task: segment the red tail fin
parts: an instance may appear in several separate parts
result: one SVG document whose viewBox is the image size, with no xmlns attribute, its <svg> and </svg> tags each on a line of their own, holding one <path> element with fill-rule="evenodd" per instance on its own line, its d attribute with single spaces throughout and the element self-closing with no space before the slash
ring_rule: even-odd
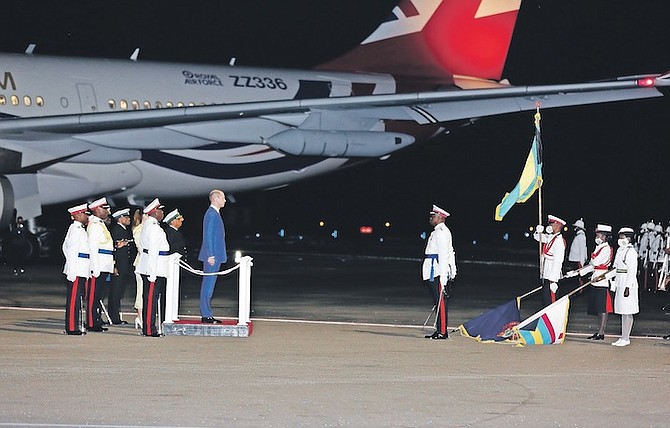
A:
<svg viewBox="0 0 670 428">
<path fill-rule="evenodd" d="M 387 72 L 398 76 L 409 76 L 441 81 L 450 81 L 453 75 L 461 75 L 500 80 L 511 40 L 521 0 L 403 0 L 394 9 L 391 16 L 355 49 L 339 58 L 317 67 L 321 69 L 356 71 Z"/>
</svg>

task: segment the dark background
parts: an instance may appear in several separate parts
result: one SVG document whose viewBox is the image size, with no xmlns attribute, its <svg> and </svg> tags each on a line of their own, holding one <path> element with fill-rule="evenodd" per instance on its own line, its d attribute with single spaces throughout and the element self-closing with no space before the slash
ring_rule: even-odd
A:
<svg viewBox="0 0 670 428">
<path fill-rule="evenodd" d="M 455 130 L 446 137 L 416 145 L 383 161 L 376 161 L 277 190 L 234 195 L 236 202 L 225 209 L 229 233 L 274 235 L 283 226 L 289 235 L 301 234 L 327 236 L 336 227 L 344 239 L 357 237 L 359 225 L 374 226 L 375 236 L 415 238 L 427 228 L 427 214 L 433 202 L 453 213 L 449 221 L 458 247 L 474 241 L 500 243 L 508 231 L 512 242 L 522 242 L 527 227 L 537 222 L 537 198 L 513 208 L 502 223 L 493 222 L 493 213 L 502 196 L 516 184 L 533 136 L 532 113 L 482 119 L 474 125 Z M 140 46 L 140 60 L 182 61 L 226 64 L 234 56 L 238 65 L 248 65 L 310 68 L 352 48 L 367 36 L 391 10 L 396 1 L 283 1 L 279 2 L 202 0 L 197 2 L 79 1 L 48 2 L 22 1 L 3 6 L 4 25 L 0 27 L 0 51 L 22 52 L 29 43 L 37 43 L 36 54 L 72 55 L 125 58 Z M 544 146 L 544 213 L 553 213 L 571 222 L 583 216 L 590 231 L 596 222 L 636 226 L 650 218 L 667 224 L 670 219 L 667 194 L 670 126 L 668 122 L 669 101 L 662 99 L 543 111 L 542 127 Z M 579 82 L 640 73 L 659 73 L 670 70 L 669 1 L 557 1 L 523 0 L 503 77 L 517 85 Z M 167 201 L 168 209 L 178 206 L 187 216 L 185 234 L 199 240 L 201 215 L 208 202 L 200 198 L 191 200 Z M 62 207 L 46 207 L 43 224 L 68 221 Z M 317 226 L 319 219 L 326 222 L 324 229 Z M 386 220 L 392 224 L 388 229 L 382 226 Z"/>
</svg>

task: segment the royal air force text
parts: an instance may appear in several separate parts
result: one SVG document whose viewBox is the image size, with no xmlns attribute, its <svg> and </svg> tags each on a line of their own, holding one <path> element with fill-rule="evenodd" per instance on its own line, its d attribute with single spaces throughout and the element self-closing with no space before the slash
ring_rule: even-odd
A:
<svg viewBox="0 0 670 428">
<path fill-rule="evenodd" d="M 282 78 L 276 78 L 257 76 L 246 76 L 230 75 L 229 77 L 234 87 L 263 89 L 280 90 L 287 90 L 288 86 Z M 213 86 L 223 87 L 224 85 L 222 80 L 217 74 L 195 73 L 185 70 L 182 73 L 185 78 L 185 84 L 190 85 Z"/>
</svg>

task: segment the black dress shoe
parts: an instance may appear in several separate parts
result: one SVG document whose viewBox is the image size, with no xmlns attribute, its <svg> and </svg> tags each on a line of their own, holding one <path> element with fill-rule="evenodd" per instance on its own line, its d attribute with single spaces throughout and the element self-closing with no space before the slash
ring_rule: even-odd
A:
<svg viewBox="0 0 670 428">
<path fill-rule="evenodd" d="M 69 335 L 79 335 L 86 334 L 81 331 L 77 330 L 75 331 L 66 331 L 66 334 Z"/>
<path fill-rule="evenodd" d="M 588 338 L 588 339 L 593 340 L 604 340 L 605 336 L 604 334 L 600 334 L 596 333 L 589 337 Z"/>
<path fill-rule="evenodd" d="M 437 337 L 438 333 L 436 332 L 434 332 L 434 333 L 430 335 L 426 335 L 425 338 L 434 339 Z"/>
<path fill-rule="evenodd" d="M 222 322 L 212 317 L 202 317 L 202 323 L 219 324 Z"/>
<path fill-rule="evenodd" d="M 437 334 L 433 337 L 431 337 L 431 339 L 436 340 L 443 340 L 448 339 L 448 334 L 443 334 L 435 333 Z"/>
<path fill-rule="evenodd" d="M 96 332 L 101 332 L 108 331 L 108 328 L 107 328 L 100 326 L 93 326 L 95 327 L 87 328 L 87 331 Z"/>
<path fill-rule="evenodd" d="M 117 322 L 116 321 L 112 323 L 114 324 L 112 325 L 127 325 L 128 323 L 128 322 L 124 320 L 121 320 Z"/>
</svg>

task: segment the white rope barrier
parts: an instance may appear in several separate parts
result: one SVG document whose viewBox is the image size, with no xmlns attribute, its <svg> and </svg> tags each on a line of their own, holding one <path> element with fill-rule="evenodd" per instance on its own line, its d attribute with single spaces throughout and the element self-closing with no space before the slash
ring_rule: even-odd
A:
<svg viewBox="0 0 670 428">
<path fill-rule="evenodd" d="M 166 306 L 165 323 L 171 323 L 178 321 L 178 308 L 180 280 L 180 268 L 197 276 L 227 275 L 239 269 L 240 269 L 238 291 L 238 325 L 247 325 L 250 321 L 250 284 L 252 260 L 251 256 L 242 256 L 238 251 L 235 258 L 236 265 L 226 270 L 217 272 L 205 272 L 192 267 L 181 259 L 181 255 L 177 253 L 171 254 L 169 259 L 170 269 L 167 279 L 166 290 Z"/>
</svg>

